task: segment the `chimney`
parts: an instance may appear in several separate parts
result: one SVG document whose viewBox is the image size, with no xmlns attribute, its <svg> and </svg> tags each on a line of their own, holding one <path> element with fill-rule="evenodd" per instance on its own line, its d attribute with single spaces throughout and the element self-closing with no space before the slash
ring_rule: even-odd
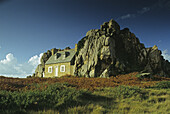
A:
<svg viewBox="0 0 170 114">
<path fill-rule="evenodd" d="M 77 44 L 75 44 L 75 52 L 77 52 Z"/>
<path fill-rule="evenodd" d="M 58 49 L 55 48 L 51 49 L 52 56 L 53 55 L 58 51 L 56 50 Z"/>
</svg>

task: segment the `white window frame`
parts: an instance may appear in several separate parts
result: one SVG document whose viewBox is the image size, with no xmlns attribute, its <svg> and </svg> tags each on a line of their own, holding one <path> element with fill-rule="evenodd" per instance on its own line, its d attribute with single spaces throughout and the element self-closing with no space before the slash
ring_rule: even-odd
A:
<svg viewBox="0 0 170 114">
<path fill-rule="evenodd" d="M 53 70 L 51 65 L 49 68 L 48 66 L 48 73 L 52 73 Z M 51 68 L 51 72 L 50 70 Z"/>
<path fill-rule="evenodd" d="M 66 72 L 65 65 L 61 65 L 60 68 L 60 72 L 65 72 L 65 70 Z M 64 70 L 62 70 L 63 67 Z"/>
</svg>

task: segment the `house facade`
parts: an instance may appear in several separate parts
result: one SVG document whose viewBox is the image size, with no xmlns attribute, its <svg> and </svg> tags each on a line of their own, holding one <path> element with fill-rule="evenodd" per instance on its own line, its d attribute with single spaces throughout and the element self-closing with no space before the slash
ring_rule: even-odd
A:
<svg viewBox="0 0 170 114">
<path fill-rule="evenodd" d="M 76 48 L 74 49 L 65 50 L 61 51 L 57 51 L 56 53 L 52 52 L 52 56 L 49 58 L 45 64 L 45 70 L 43 76 L 44 77 L 59 77 L 69 75 L 74 75 L 74 64 L 75 60 Z"/>
</svg>

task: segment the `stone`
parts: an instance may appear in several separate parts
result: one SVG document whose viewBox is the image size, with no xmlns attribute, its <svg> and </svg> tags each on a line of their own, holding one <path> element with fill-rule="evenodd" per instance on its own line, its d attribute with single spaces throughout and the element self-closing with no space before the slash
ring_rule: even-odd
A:
<svg viewBox="0 0 170 114">
<path fill-rule="evenodd" d="M 109 70 L 107 69 L 106 68 L 100 76 L 101 78 L 105 78 L 109 77 Z"/>
<path fill-rule="evenodd" d="M 87 36 L 91 37 L 89 36 L 95 36 L 98 30 L 95 30 L 93 29 L 89 31 L 86 33 L 86 37 Z"/>
<path fill-rule="evenodd" d="M 158 50 L 158 48 L 155 44 L 152 48 L 152 50 Z"/>
<path fill-rule="evenodd" d="M 109 46 L 105 46 L 101 49 L 101 53 L 100 58 L 101 60 L 106 59 L 110 57 L 110 51 Z"/>
<path fill-rule="evenodd" d="M 48 52 L 43 53 L 43 55 L 40 60 L 41 62 L 42 63 L 38 65 L 35 71 L 35 73 L 34 77 L 43 77 L 43 73 L 45 70 L 45 64 L 48 59 L 53 55 L 51 54 L 55 54 L 59 49 L 53 48 L 53 49 L 46 51 Z"/>
<path fill-rule="evenodd" d="M 86 76 L 93 77 L 107 77 L 124 73 L 134 72 L 138 71 L 139 72 L 145 72 L 149 73 L 153 75 L 168 76 L 170 76 L 170 64 L 169 62 L 164 60 L 161 54 L 161 52 L 156 45 L 150 48 L 145 48 L 144 44 L 140 43 L 139 39 L 135 36 L 135 34 L 130 32 L 129 28 L 125 28 L 122 30 L 120 30 L 120 26 L 113 20 L 108 21 L 110 22 L 106 22 L 101 25 L 100 29 L 92 30 L 91 30 L 86 34 L 86 38 L 83 45 L 84 45 L 80 50 L 80 52 L 76 57 L 75 61 L 79 67 L 75 67 L 75 75 L 77 75 L 81 74 L 81 76 L 88 77 Z M 81 57 L 84 59 L 81 63 L 80 61 Z M 83 66 L 88 63 L 88 67 Z M 88 54 L 88 58 L 86 57 Z"/>
<path fill-rule="evenodd" d="M 109 46 L 110 40 L 110 38 L 108 37 L 106 37 L 105 42 L 105 46 Z"/>
<path fill-rule="evenodd" d="M 150 78 L 151 73 L 140 73 L 136 75 L 136 77 L 143 78 Z"/>
<path fill-rule="evenodd" d="M 36 69 L 34 75 L 33 73 L 33 77 L 43 77 L 44 67 L 42 64 L 39 64 Z"/>
<path fill-rule="evenodd" d="M 95 75 L 95 70 L 94 69 L 90 71 L 89 75 L 90 77 L 94 77 Z"/>
</svg>

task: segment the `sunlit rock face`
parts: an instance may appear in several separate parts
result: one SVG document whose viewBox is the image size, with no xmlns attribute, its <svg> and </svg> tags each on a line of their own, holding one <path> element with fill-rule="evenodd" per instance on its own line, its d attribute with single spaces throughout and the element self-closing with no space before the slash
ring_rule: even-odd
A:
<svg viewBox="0 0 170 114">
<path fill-rule="evenodd" d="M 123 74 L 131 72 L 135 72 L 148 73 L 152 75 L 158 75 L 168 77 L 170 77 L 170 63 L 164 59 L 162 55 L 161 56 L 161 52 L 156 45 L 152 47 L 148 48 L 145 47 L 144 44 L 140 43 L 139 39 L 134 35 L 136 34 L 129 32 L 131 31 L 127 28 L 122 29 L 124 30 L 120 30 L 120 27 L 118 23 L 113 20 L 108 21 L 110 22 L 106 22 L 102 25 L 101 25 L 100 29 L 94 29 L 87 32 L 86 36 L 79 41 L 76 47 L 77 52 L 75 56 L 75 60 L 74 65 L 75 66 L 74 71 L 73 71 L 76 76 L 89 77 L 108 77 L 120 74 Z M 49 50 L 45 53 L 43 55 L 41 59 L 41 63 L 37 68 L 34 75 L 36 77 L 42 77 L 45 70 L 45 64 L 48 59 L 55 53 L 60 50 L 58 49 L 51 49 L 53 50 Z"/>
<path fill-rule="evenodd" d="M 88 77 L 107 77 L 120 74 L 132 72 L 137 71 L 139 72 L 150 73 L 153 75 L 157 74 L 157 75 L 169 77 L 170 75 L 170 64 L 167 60 L 166 62 L 161 55 L 161 52 L 156 45 L 150 48 L 145 48 L 144 44 L 140 43 L 139 39 L 134 35 L 136 34 L 129 32 L 131 31 L 127 28 L 120 30 L 119 24 L 113 20 L 108 21 L 110 22 L 106 22 L 98 29 L 88 31 L 85 37 L 80 40 L 78 44 L 78 49 L 75 62 L 75 72 L 74 70 L 75 75 L 79 76 Z"/>
</svg>

